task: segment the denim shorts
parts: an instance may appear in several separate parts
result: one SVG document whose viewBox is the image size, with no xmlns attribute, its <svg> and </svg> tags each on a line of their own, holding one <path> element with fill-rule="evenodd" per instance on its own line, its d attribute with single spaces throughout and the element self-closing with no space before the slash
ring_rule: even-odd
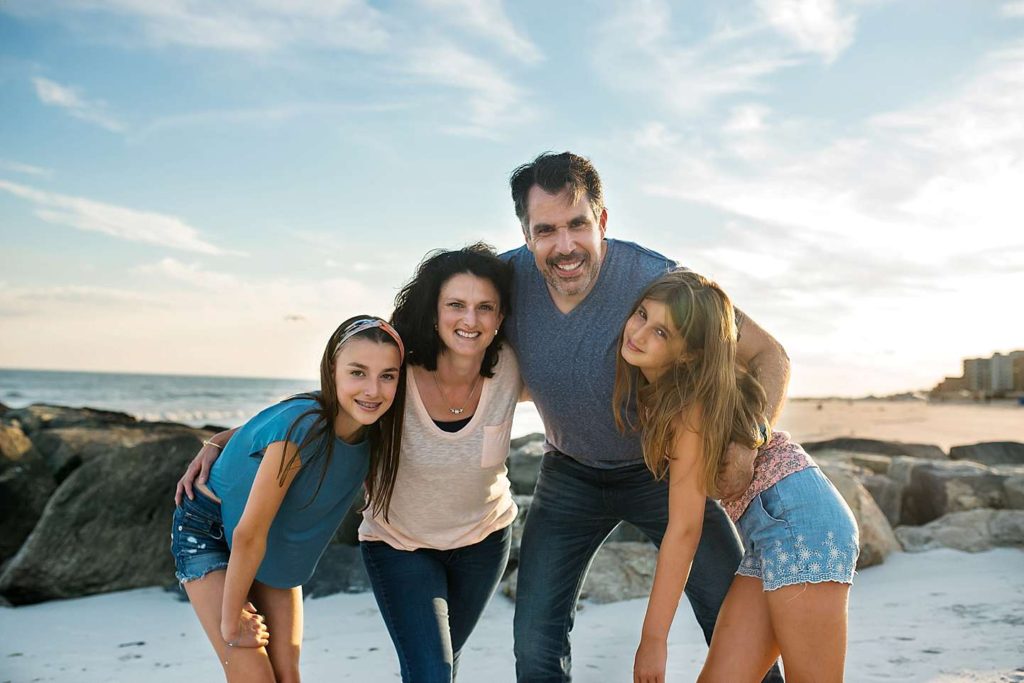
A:
<svg viewBox="0 0 1024 683">
<path fill-rule="evenodd" d="M 177 580 L 181 583 L 199 579 L 213 571 L 226 569 L 229 557 L 229 549 L 225 536 L 219 504 L 197 491 L 193 501 L 184 496 L 181 506 L 176 507 L 173 517 L 171 536 L 171 552 L 175 560 Z"/>
<path fill-rule="evenodd" d="M 859 532 L 853 514 L 839 493 L 818 467 L 810 467 L 787 476 L 754 498 L 736 524 L 746 549 L 736 574 L 761 579 L 765 592 L 793 584 L 827 582 L 852 583 L 859 551 Z"/>
</svg>

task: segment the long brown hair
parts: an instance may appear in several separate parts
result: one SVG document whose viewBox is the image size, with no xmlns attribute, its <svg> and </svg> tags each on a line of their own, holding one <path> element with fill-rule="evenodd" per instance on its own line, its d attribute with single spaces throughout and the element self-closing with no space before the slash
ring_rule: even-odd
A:
<svg viewBox="0 0 1024 683">
<path fill-rule="evenodd" d="M 297 416 L 290 426 L 284 440 L 290 442 L 293 431 L 307 416 L 316 415 L 316 420 L 290 458 L 283 459 L 278 474 L 279 485 L 283 485 L 291 468 L 297 465 L 307 466 L 317 459 L 321 460 L 321 473 L 316 489 L 307 505 L 316 497 L 323 483 L 334 452 L 334 425 L 340 410 L 334 373 L 339 342 L 353 323 L 368 319 L 388 324 L 378 317 L 362 315 L 353 317 L 341 323 L 328 340 L 320 365 L 320 392 L 301 394 L 287 400 L 313 399 L 317 404 Z M 365 483 L 367 501 L 362 508 L 371 507 L 374 515 L 383 515 L 386 521 L 398 467 L 404 409 L 405 385 L 404 365 L 400 370 L 394 401 L 387 411 L 375 422 L 364 429 L 370 445 L 370 467 Z M 396 339 L 379 327 L 370 327 L 350 335 L 349 340 L 362 339 L 398 347 Z"/>
<path fill-rule="evenodd" d="M 661 302 L 669 309 L 672 321 L 685 343 L 683 352 L 656 381 L 650 382 L 618 354 L 613 402 L 616 424 L 620 431 L 641 429 L 645 463 L 659 480 L 667 475 L 678 428 L 699 428 L 704 452 L 703 483 L 709 496 L 717 497 L 716 477 L 727 446 L 733 441 L 754 448 L 759 442 L 759 426 L 766 422 L 767 398 L 762 386 L 750 372 L 736 364 L 737 333 L 734 309 L 728 295 L 714 282 L 691 271 L 677 270 L 665 274 L 647 287 L 631 310 L 631 316 L 645 299 Z M 693 407 L 700 407 L 702 425 L 682 425 L 679 418 Z M 624 332 L 619 341 L 621 350 Z"/>
</svg>

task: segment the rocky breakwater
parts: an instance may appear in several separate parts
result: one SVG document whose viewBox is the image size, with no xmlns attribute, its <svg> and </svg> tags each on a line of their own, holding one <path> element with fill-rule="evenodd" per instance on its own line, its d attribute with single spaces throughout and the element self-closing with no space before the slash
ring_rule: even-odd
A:
<svg viewBox="0 0 1024 683">
<path fill-rule="evenodd" d="M 950 453 L 935 445 L 853 438 L 803 444 L 852 509 L 860 528 L 860 554 L 858 570 L 879 564 L 893 551 L 913 552 L 940 547 L 977 551 L 999 546 L 1024 547 L 1024 444 L 1011 442 L 983 443 L 953 447 Z M 656 548 L 636 529 L 624 523 L 615 530 L 595 558 L 581 595 L 600 603 L 648 595 L 656 562 Z M 543 435 L 536 434 L 513 441 L 509 461 L 510 477 L 521 511 L 513 529 L 513 558 L 517 557 L 522 528 L 529 509 L 542 455 Z M 503 585 L 503 592 L 512 598 L 516 592 L 514 559 Z"/>
<path fill-rule="evenodd" d="M 173 568 L 168 549 L 175 483 L 210 431 L 169 423 L 142 422 L 124 413 L 35 404 L 26 408 L 0 410 L 0 595 L 15 605 L 173 582 Z"/>
</svg>

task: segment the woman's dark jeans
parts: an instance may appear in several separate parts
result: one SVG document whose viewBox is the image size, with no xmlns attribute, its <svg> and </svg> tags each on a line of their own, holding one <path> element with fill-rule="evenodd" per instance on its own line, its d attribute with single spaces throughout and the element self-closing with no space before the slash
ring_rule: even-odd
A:
<svg viewBox="0 0 1024 683">
<path fill-rule="evenodd" d="M 363 542 L 360 547 L 377 602 L 398 654 L 402 678 L 405 683 L 429 683 L 453 681 L 457 672 L 460 653 L 500 580 L 508 560 L 511 541 L 511 526 L 491 534 L 476 544 L 450 550 L 419 549 L 414 551 L 398 550 L 383 542 Z"/>
</svg>

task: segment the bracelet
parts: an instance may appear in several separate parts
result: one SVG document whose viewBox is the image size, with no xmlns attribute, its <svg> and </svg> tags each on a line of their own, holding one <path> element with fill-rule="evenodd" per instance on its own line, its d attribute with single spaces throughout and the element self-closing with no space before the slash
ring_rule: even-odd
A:
<svg viewBox="0 0 1024 683">
<path fill-rule="evenodd" d="M 205 446 L 212 446 L 218 449 L 218 450 L 222 450 L 223 448 L 222 446 L 216 443 L 209 439 L 206 439 L 201 442 Z"/>
</svg>

